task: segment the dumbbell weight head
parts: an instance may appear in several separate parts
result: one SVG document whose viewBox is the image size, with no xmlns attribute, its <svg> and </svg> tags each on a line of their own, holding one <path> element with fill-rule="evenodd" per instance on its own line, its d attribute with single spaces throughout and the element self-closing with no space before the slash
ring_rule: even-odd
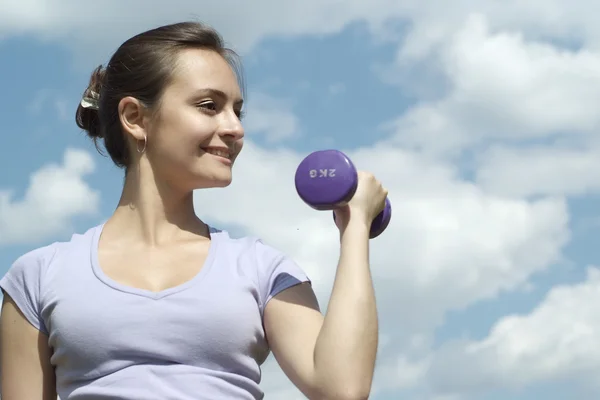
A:
<svg viewBox="0 0 600 400">
<path fill-rule="evenodd" d="M 316 210 L 334 210 L 347 204 L 355 193 L 358 185 L 358 175 L 355 166 L 345 154 L 336 150 L 324 150 L 311 153 L 298 166 L 295 177 L 295 184 L 298 195 L 307 204 Z M 387 227 L 391 219 L 391 202 L 386 198 L 385 208 L 372 222 L 370 233 L 370 238 L 374 238 L 380 235 Z"/>
<path fill-rule="evenodd" d="M 391 219 L 391 204 L 390 199 L 386 197 L 384 210 L 378 214 L 373 221 L 371 226 L 370 233 L 370 238 L 372 239 L 380 235 L 388 226 Z"/>
<path fill-rule="evenodd" d="M 297 193 L 304 202 L 316 210 L 333 210 L 345 205 L 352 197 L 356 191 L 358 185 L 357 170 L 349 158 L 341 152 L 336 150 L 324 150 L 311 153 L 301 162 L 296 171 L 295 182 Z"/>
</svg>

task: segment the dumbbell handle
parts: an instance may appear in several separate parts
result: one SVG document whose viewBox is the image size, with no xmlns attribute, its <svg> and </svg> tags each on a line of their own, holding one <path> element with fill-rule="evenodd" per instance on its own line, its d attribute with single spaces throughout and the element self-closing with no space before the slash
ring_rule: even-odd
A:
<svg viewBox="0 0 600 400">
<path fill-rule="evenodd" d="M 391 204 L 390 199 L 386 197 L 384 209 L 376 216 L 372 222 L 369 235 L 370 239 L 376 238 L 378 236 L 387 228 L 391 219 Z M 334 211 L 333 215 L 334 223 L 336 219 Z"/>
</svg>

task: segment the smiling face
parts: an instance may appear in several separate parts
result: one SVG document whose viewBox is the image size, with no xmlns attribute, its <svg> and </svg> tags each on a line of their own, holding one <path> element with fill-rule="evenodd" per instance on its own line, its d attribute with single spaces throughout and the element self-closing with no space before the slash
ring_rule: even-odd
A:
<svg viewBox="0 0 600 400">
<path fill-rule="evenodd" d="M 155 176 L 179 187 L 189 190 L 213 187 L 224 187 L 230 184 L 232 179 L 232 165 L 242 148 L 244 132 L 240 119 L 243 101 L 237 78 L 231 67 L 223 57 L 214 51 L 197 49 L 181 51 L 170 82 L 164 90 L 159 103 L 157 113 L 146 126 L 148 142 L 146 155 L 154 172 Z"/>
</svg>

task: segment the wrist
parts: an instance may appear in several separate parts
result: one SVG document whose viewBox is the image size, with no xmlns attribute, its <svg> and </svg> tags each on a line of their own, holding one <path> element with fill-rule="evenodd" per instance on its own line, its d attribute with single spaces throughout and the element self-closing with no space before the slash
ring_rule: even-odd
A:
<svg viewBox="0 0 600 400">
<path fill-rule="evenodd" d="M 357 207 L 357 208 L 350 207 L 349 212 L 349 217 L 348 219 L 349 223 L 355 224 L 357 226 L 365 226 L 370 229 L 372 222 L 372 218 L 367 211 Z"/>
<path fill-rule="evenodd" d="M 358 237 L 364 237 L 368 240 L 370 232 L 370 222 L 368 222 L 368 219 L 355 215 L 350 217 L 347 223 L 344 227 L 340 232 L 342 238 L 347 236 Z"/>
</svg>

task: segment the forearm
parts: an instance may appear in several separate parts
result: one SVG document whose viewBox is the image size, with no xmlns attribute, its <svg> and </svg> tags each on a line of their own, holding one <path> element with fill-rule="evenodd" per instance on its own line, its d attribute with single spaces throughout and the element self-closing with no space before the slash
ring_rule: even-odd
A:
<svg viewBox="0 0 600 400">
<path fill-rule="evenodd" d="M 323 324 L 316 343 L 314 356 L 315 368 L 315 378 L 325 393 L 349 392 L 353 396 L 366 398 L 370 390 L 377 350 L 378 336 L 378 324 L 375 298 L 369 263 L 369 227 L 358 220 L 351 220 L 341 235 L 341 246 L 339 262 L 331 296 Z"/>
</svg>

